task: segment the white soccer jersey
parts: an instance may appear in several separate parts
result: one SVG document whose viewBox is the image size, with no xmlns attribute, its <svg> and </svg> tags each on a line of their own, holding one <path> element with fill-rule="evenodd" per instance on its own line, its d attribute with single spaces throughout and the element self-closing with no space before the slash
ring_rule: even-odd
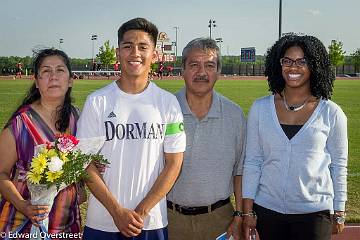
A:
<svg viewBox="0 0 360 240">
<path fill-rule="evenodd" d="M 148 87 L 140 94 L 128 94 L 124 92 L 114 82 L 88 96 L 78 123 L 77 137 L 82 138 L 104 136 L 106 140 L 101 150 L 101 154 L 108 159 L 110 163 L 103 176 L 106 185 L 121 205 L 126 208 L 133 209 L 141 202 L 150 190 L 164 166 L 164 152 L 169 153 L 185 152 L 186 140 L 182 124 L 183 118 L 179 104 L 175 96 L 168 92 L 159 88 L 153 83 L 149 83 Z M 111 216 L 106 209 L 92 194 L 89 200 L 86 225 L 91 228 L 109 232 L 119 232 Z M 164 197 L 149 213 L 148 217 L 144 221 L 144 230 L 158 229 L 167 226 L 166 201 Z"/>
</svg>

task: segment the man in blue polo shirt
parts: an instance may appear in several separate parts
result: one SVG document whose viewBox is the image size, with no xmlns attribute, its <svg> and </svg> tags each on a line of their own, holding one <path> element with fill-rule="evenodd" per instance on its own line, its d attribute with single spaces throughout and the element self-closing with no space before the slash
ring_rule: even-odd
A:
<svg viewBox="0 0 360 240">
<path fill-rule="evenodd" d="M 197 38 L 188 43 L 183 51 L 182 66 L 186 87 L 176 94 L 183 113 L 187 144 L 181 173 L 174 186 L 167 196 L 169 226 L 169 239 L 176 240 L 207 239 L 214 239 L 226 231 L 228 238 L 232 235 L 235 239 L 239 239 L 241 224 L 241 181 L 246 125 L 245 117 L 240 107 L 215 91 L 213 89 L 221 70 L 221 57 L 219 49 L 214 40 L 205 38 Z M 228 198 L 235 192 L 235 211 Z"/>
</svg>

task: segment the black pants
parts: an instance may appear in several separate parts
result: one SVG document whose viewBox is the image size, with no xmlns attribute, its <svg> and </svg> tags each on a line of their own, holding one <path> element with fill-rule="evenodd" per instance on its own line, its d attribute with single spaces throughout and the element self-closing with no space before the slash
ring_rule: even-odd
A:
<svg viewBox="0 0 360 240">
<path fill-rule="evenodd" d="M 330 240 L 331 238 L 332 222 L 329 210 L 305 214 L 284 214 L 273 211 L 255 204 L 254 205 L 254 209 L 257 215 L 257 230 L 261 240 Z"/>
</svg>

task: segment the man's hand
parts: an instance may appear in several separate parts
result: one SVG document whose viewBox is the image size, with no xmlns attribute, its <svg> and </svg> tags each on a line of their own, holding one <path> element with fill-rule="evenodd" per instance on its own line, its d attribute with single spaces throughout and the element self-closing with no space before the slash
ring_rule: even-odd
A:
<svg viewBox="0 0 360 240">
<path fill-rule="evenodd" d="M 240 240 L 241 238 L 242 221 L 242 217 L 238 216 L 234 216 L 232 221 L 227 230 L 227 239 L 231 237 L 229 236 L 233 236 L 234 240 Z"/>
<path fill-rule="evenodd" d="M 115 214 L 113 217 L 114 222 L 117 227 L 122 234 L 127 237 L 132 237 L 136 236 L 140 234 L 143 227 L 143 221 L 139 214 L 138 215 L 135 211 L 124 208 L 121 208 L 115 212 Z"/>
</svg>

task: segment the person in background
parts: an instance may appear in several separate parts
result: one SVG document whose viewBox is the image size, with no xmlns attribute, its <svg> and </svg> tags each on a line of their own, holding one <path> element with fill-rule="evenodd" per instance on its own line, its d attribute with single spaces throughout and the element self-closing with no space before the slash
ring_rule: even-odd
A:
<svg viewBox="0 0 360 240">
<path fill-rule="evenodd" d="M 101 59 L 99 59 L 96 64 L 96 71 L 101 71 L 102 69 L 102 64 L 100 60 Z"/>
<path fill-rule="evenodd" d="M 320 40 L 312 36 L 302 36 L 291 34 L 281 38 L 268 50 L 265 66 L 265 72 L 272 95 L 261 98 L 255 101 L 250 110 L 248 118 L 246 154 L 243 178 L 244 218 L 244 231 L 245 239 L 249 239 L 249 232 L 256 228 L 262 240 L 273 239 L 282 240 L 304 239 L 311 240 L 331 240 L 332 224 L 334 232 L 341 232 L 344 227 L 345 215 L 345 203 L 347 199 L 347 165 L 348 153 L 347 118 L 339 106 L 330 100 L 333 90 L 333 83 L 335 78 L 326 49 Z"/>
<path fill-rule="evenodd" d="M 167 66 L 168 76 L 173 76 L 173 70 L 174 68 L 171 64 Z"/>
<path fill-rule="evenodd" d="M 22 78 L 22 63 L 20 62 L 16 64 L 16 77 L 21 78 Z"/>
<path fill-rule="evenodd" d="M 162 62 L 160 62 L 158 69 L 158 76 L 161 80 L 163 78 L 164 70 L 164 63 Z"/>
<path fill-rule="evenodd" d="M 35 146 L 39 142 L 54 142 L 56 134 L 65 133 L 76 134 L 76 124 L 78 117 L 78 110 L 72 105 L 71 92 L 73 81 L 71 77 L 71 68 L 69 58 L 63 51 L 55 49 L 44 49 L 37 53 L 33 63 L 35 81 L 20 105 L 7 122 L 0 135 L 0 193 L 2 197 L 0 204 L 0 232 L 6 233 L 13 232 L 28 219 L 32 220 L 22 228 L 21 233 L 30 233 L 31 226 L 49 216 L 49 233 L 77 233 L 80 239 L 81 223 L 79 205 L 81 188 L 74 183 L 59 192 L 51 209 L 47 206 L 31 205 L 29 191 L 27 187 L 26 175 L 29 170 Z"/>
<path fill-rule="evenodd" d="M 221 57 L 219 49 L 215 41 L 207 38 L 196 38 L 187 44 L 182 53 L 182 69 L 186 87 L 176 94 L 184 116 L 184 125 L 187 139 L 187 143 L 182 171 L 173 188 L 167 196 L 169 223 L 169 238 L 173 240 L 189 240 L 214 239 L 226 231 L 228 237 L 232 236 L 237 240 L 239 239 L 242 221 L 241 216 L 242 200 L 241 193 L 242 167 L 244 155 L 244 147 L 246 131 L 246 122 L 243 112 L 239 106 L 215 91 L 214 86 L 221 72 Z M 230 200 L 230 196 L 235 192 L 235 212 Z"/>
<path fill-rule="evenodd" d="M 175 96 L 161 89 L 148 80 L 151 64 L 155 61 L 157 53 L 155 49 L 158 32 L 157 28 L 154 24 L 143 18 L 135 18 L 123 24 L 118 31 L 118 47 L 116 51 L 122 74 L 118 80 L 91 94 L 87 99 L 78 123 L 78 137 L 93 137 L 104 136 L 105 142 L 100 152 L 110 163 L 102 175 L 98 171 L 92 164 L 88 169 L 89 177 L 87 184 L 93 195 L 90 196 L 86 222 L 83 239 L 88 240 L 109 239 L 168 240 L 167 226 L 166 201 L 165 196 L 173 185 L 180 171 L 186 144 L 186 138 L 183 129 L 183 118 L 179 104 Z"/>
<path fill-rule="evenodd" d="M 119 61 L 116 61 L 114 65 L 114 71 L 119 71 Z M 117 76 L 120 74 L 116 73 L 113 75 Z"/>
<path fill-rule="evenodd" d="M 93 60 L 91 67 L 91 71 L 97 71 L 97 64 L 95 60 Z"/>
</svg>

